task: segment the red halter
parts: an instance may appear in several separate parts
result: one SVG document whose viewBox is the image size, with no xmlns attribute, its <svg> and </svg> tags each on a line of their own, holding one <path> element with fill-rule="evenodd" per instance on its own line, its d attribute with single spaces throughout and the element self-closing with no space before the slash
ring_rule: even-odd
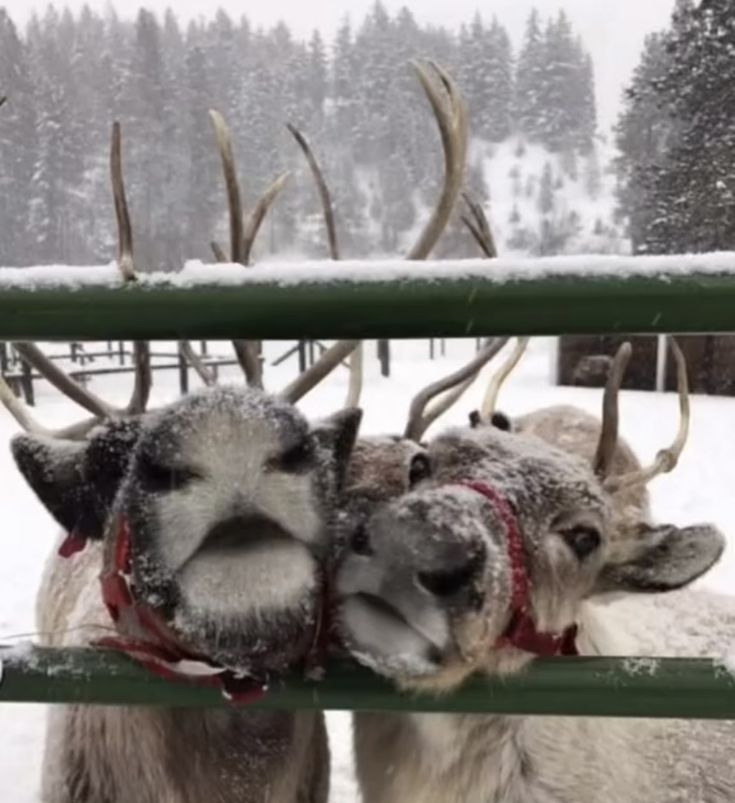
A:
<svg viewBox="0 0 735 803">
<path fill-rule="evenodd" d="M 182 680 L 202 686 L 219 688 L 226 699 L 237 704 L 248 704 L 260 699 L 268 689 L 266 684 L 186 649 L 153 607 L 137 601 L 131 590 L 130 531 L 127 521 L 121 515 L 117 522 L 113 569 L 101 577 L 102 597 L 114 622 L 124 621 L 126 632 L 143 634 L 141 639 L 114 637 L 101 639 L 96 645 L 122 652 L 154 673 L 169 680 Z"/>
<path fill-rule="evenodd" d="M 541 657 L 574 656 L 579 655 L 576 645 L 577 625 L 568 626 L 561 634 L 545 633 L 539 632 L 531 614 L 530 585 L 522 539 L 515 514 L 507 500 L 496 490 L 484 482 L 466 481 L 459 484 L 482 495 L 490 502 L 505 528 L 512 577 L 511 618 L 506 630 L 495 643 L 495 647 L 500 649 L 512 646 Z"/>
<path fill-rule="evenodd" d="M 226 699 L 237 704 L 253 703 L 265 695 L 268 687 L 266 683 L 217 663 L 206 657 L 188 650 L 180 641 L 153 607 L 136 600 L 131 590 L 132 584 L 130 553 L 130 531 L 126 518 L 119 516 L 116 526 L 113 569 L 101 577 L 103 600 L 114 622 L 124 621 L 126 631 L 143 633 L 141 638 L 106 637 L 94 643 L 98 646 L 122 652 L 152 672 L 166 679 L 185 681 L 201 686 L 219 688 Z M 306 676 L 315 679 L 322 676 L 330 628 L 329 620 L 328 585 L 325 577 L 314 642 L 306 661 Z M 87 539 L 73 530 L 60 546 L 58 555 L 69 558 L 86 548 Z"/>
</svg>

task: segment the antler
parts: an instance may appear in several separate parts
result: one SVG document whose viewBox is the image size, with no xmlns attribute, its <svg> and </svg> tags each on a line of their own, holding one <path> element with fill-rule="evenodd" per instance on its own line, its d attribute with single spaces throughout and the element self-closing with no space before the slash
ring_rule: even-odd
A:
<svg viewBox="0 0 735 803">
<path fill-rule="evenodd" d="M 287 123 L 286 127 L 294 138 L 305 157 L 317 187 L 322 207 L 327 233 L 329 248 L 330 258 L 335 261 L 340 259 L 336 230 L 335 219 L 331 196 L 320 165 L 310 145 L 304 135 L 292 124 Z"/>
<path fill-rule="evenodd" d="M 39 372 L 45 379 L 62 393 L 98 419 L 112 417 L 115 413 L 114 409 L 90 391 L 78 383 L 61 369 L 32 342 L 14 342 L 12 345 L 24 361 Z"/>
<path fill-rule="evenodd" d="M 36 420 L 27 407 L 20 399 L 16 397 L 4 378 L 0 375 L 0 402 L 10 413 L 23 430 L 30 433 L 47 437 L 72 440 L 82 440 L 92 428 L 99 423 L 99 419 L 95 418 L 89 419 L 59 430 L 50 430 L 44 427 Z"/>
<path fill-rule="evenodd" d="M 214 373 L 195 352 L 189 341 L 179 341 L 179 350 L 181 355 L 199 376 L 206 387 L 213 387 L 216 383 L 216 377 Z"/>
<path fill-rule="evenodd" d="M 226 188 L 229 214 L 230 236 L 230 261 L 234 263 L 242 263 L 243 241 L 243 214 L 240 190 L 236 169 L 230 131 L 221 113 L 216 110 L 210 110 L 209 115 L 214 127 Z"/>
<path fill-rule="evenodd" d="M 469 215 L 462 215 L 461 219 L 470 232 L 484 254 L 488 259 L 494 259 L 498 257 L 498 252 L 492 231 L 482 206 L 476 201 L 471 196 L 468 192 L 464 192 L 462 196 L 468 208 Z"/>
<path fill-rule="evenodd" d="M 230 227 L 230 256 L 229 261 L 247 266 L 250 262 L 254 241 L 265 217 L 288 178 L 288 173 L 282 175 L 274 181 L 256 205 L 246 226 L 244 222 L 240 188 L 238 180 L 230 131 L 222 115 L 217 110 L 210 110 L 209 114 L 213 124 L 221 160 L 227 195 Z M 248 385 L 263 388 L 262 366 L 259 354 L 259 345 L 256 341 L 234 340 L 233 346 L 239 364 L 245 376 Z M 228 261 L 225 253 L 217 243 L 211 244 L 216 259 L 221 262 Z"/>
<path fill-rule="evenodd" d="M 244 228 L 243 241 L 243 263 L 250 264 L 253 246 L 263 222 L 273 204 L 290 177 L 291 173 L 287 171 L 280 175 L 266 190 L 256 204 L 249 216 Z"/>
<path fill-rule="evenodd" d="M 336 343 L 326 351 L 317 362 L 301 374 L 291 383 L 279 393 L 280 397 L 289 402 L 294 403 L 298 401 L 321 382 L 338 365 L 355 350 L 361 341 L 357 340 L 344 340 Z"/>
<path fill-rule="evenodd" d="M 429 385 L 419 392 L 411 402 L 408 419 L 403 437 L 418 441 L 433 422 L 456 402 L 475 380 L 483 367 L 507 344 L 509 338 L 489 338 L 480 351 L 471 361 L 457 371 Z M 437 396 L 451 390 L 444 398 L 439 400 L 433 409 L 424 412 L 429 402 Z"/>
<path fill-rule="evenodd" d="M 330 192 L 320 165 L 307 139 L 296 127 L 289 123 L 286 127 L 294 138 L 305 157 L 317 187 L 323 212 L 329 249 L 330 258 L 336 261 L 340 259 L 334 211 Z M 348 408 L 357 406 L 362 392 L 363 376 L 363 361 L 364 357 L 362 341 L 358 341 L 356 346 L 349 355 L 350 361 L 349 365 L 350 373 L 349 386 L 346 404 Z M 328 358 L 326 354 L 319 360 Z M 335 361 L 333 368 L 340 363 Z"/>
<path fill-rule="evenodd" d="M 418 254 L 428 255 L 435 243 L 436 225 L 445 226 L 462 185 L 467 146 L 467 113 L 465 104 L 451 78 L 432 62 L 433 68 L 441 79 L 450 101 L 451 121 L 442 115 L 436 92 L 424 68 L 417 67 L 417 71 L 437 117 L 445 153 L 445 185 L 437 211 L 422 234 L 412 252 L 413 259 Z M 461 369 L 421 390 L 411 402 L 404 437 L 419 440 L 431 424 L 455 404 L 475 381 L 481 370 L 508 342 L 508 338 L 487 339 L 477 356 Z M 473 218 L 462 217 L 480 243 L 487 258 L 496 258 L 497 254 L 490 226 L 480 206 L 473 201 L 467 192 L 463 196 Z M 441 393 L 445 394 L 427 411 L 428 403 Z M 505 378 L 520 357 L 519 354 L 500 381 Z M 449 206 L 446 202 L 450 196 L 453 200 Z"/>
<path fill-rule="evenodd" d="M 635 485 L 645 485 L 659 475 L 670 472 L 676 467 L 687 442 L 690 423 L 690 408 L 689 391 L 686 360 L 677 342 L 671 337 L 670 343 L 677 366 L 677 390 L 679 398 L 680 416 L 680 422 L 678 432 L 671 446 L 660 450 L 650 466 L 625 474 L 608 478 L 604 484 L 606 489 L 613 493 Z"/>
<path fill-rule="evenodd" d="M 118 266 L 123 277 L 127 282 L 136 280 L 133 252 L 133 242 L 132 229 L 125 191 L 122 165 L 121 128 L 119 121 L 114 121 L 112 131 L 112 138 L 110 159 L 111 179 L 118 230 Z"/>
<path fill-rule="evenodd" d="M 468 142 L 468 120 L 467 107 L 457 86 L 449 74 L 431 60 L 428 63 L 438 78 L 443 90 L 441 90 L 424 65 L 416 62 L 411 63 L 430 103 L 439 128 L 445 160 L 445 171 L 443 187 L 435 209 L 407 258 L 411 260 L 422 260 L 428 257 L 446 227 L 462 187 Z"/>
<path fill-rule="evenodd" d="M 220 245 L 217 242 L 213 241 L 210 244 L 215 260 L 220 263 L 226 263 L 229 261 L 226 254 Z"/>
<path fill-rule="evenodd" d="M 600 435 L 593 463 L 593 468 L 596 475 L 602 479 L 606 478 L 611 470 L 614 454 L 617 446 L 619 421 L 618 396 L 627 366 L 632 354 L 632 345 L 628 342 L 624 342 L 621 346 L 613 359 L 603 396 L 603 414 Z"/>
<path fill-rule="evenodd" d="M 0 379 L 0 401 L 25 430 L 54 437 L 73 438 L 83 438 L 99 421 L 109 418 L 139 414 L 146 409 L 152 385 L 152 376 L 149 345 L 146 341 L 133 343 L 133 356 L 135 368 L 134 385 L 128 405 L 122 409 L 115 409 L 72 378 L 31 342 L 13 342 L 13 346 L 22 359 L 62 393 L 90 413 L 94 417 L 64 429 L 53 431 L 43 428 L 33 417 L 22 402 L 14 394 L 4 379 Z M 125 281 L 135 281 L 132 228 L 126 199 L 121 154 L 121 130 L 119 122 L 114 122 L 112 131 L 110 163 L 113 195 L 118 231 L 118 263 L 120 271 Z"/>
<path fill-rule="evenodd" d="M 122 162 L 122 138 L 120 122 L 114 121 L 112 129 L 112 136 L 110 162 L 111 170 L 111 179 L 118 232 L 118 266 L 125 281 L 136 281 L 132 225 L 126 195 Z M 135 369 L 134 385 L 130 400 L 122 414 L 132 415 L 144 412 L 149 399 L 153 381 L 149 343 L 143 341 L 133 343 L 133 357 Z M 47 366 L 45 376 L 49 378 L 48 370 L 56 367 L 52 365 Z M 93 409 L 89 411 L 99 416 Z M 82 390 L 87 391 L 77 385 Z"/>
<path fill-rule="evenodd" d="M 481 406 L 479 419 L 481 423 L 491 423 L 492 417 L 496 410 L 497 400 L 502 386 L 519 362 L 525 353 L 531 339 L 527 337 L 519 337 L 515 348 L 506 361 L 490 379 L 483 402 Z"/>
<path fill-rule="evenodd" d="M 468 122 L 466 105 L 456 84 L 446 72 L 433 62 L 428 62 L 434 75 L 422 64 L 412 63 L 433 111 L 440 133 L 444 153 L 445 171 L 443 187 L 435 209 L 407 257 L 410 261 L 427 259 L 447 224 L 462 187 L 468 140 Z M 352 354 L 360 345 L 362 341 L 341 341 L 323 354 L 319 361 L 281 393 L 282 396 L 293 402 L 297 401 L 333 370 L 346 357 Z M 328 230 L 333 217 L 331 213 L 331 201 L 325 205 L 325 199 L 329 200 L 329 193 L 320 168 L 306 140 L 293 127 L 289 127 L 306 156 L 320 191 Z M 348 402 L 354 399 L 358 392 L 355 376 L 357 370 L 351 361 L 351 383 Z M 333 258 L 338 258 L 338 251 L 332 249 L 332 241 L 336 245 L 336 236 L 333 241 L 330 235 L 330 252 Z M 361 357 L 356 356 L 355 361 L 360 361 Z"/>
</svg>

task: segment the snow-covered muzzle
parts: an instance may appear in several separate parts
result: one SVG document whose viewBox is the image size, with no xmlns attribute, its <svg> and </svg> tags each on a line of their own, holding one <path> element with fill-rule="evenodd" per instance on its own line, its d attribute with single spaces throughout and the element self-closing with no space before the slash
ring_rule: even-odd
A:
<svg viewBox="0 0 735 803">
<path fill-rule="evenodd" d="M 155 625 L 141 626 L 141 616 L 117 615 L 117 626 L 123 640 L 152 639 L 178 648 L 181 653 L 207 657 L 213 663 L 263 678 L 305 661 L 314 643 L 322 611 L 323 566 L 329 542 L 330 518 L 357 432 L 360 411 L 346 411 L 312 427 L 293 406 L 248 388 L 217 388 L 189 396 L 141 420 L 135 441 L 128 444 L 127 458 L 114 501 L 108 509 L 102 577 L 105 601 L 112 610 L 129 593 L 131 606 Z M 47 471 L 23 471 L 45 502 L 37 476 L 80 476 L 84 488 L 94 487 L 95 466 L 85 462 L 104 433 L 83 447 L 75 471 L 56 469 L 77 448 L 35 443 L 26 435 L 14 447 L 21 467 L 41 460 Z M 56 517 L 69 528 L 80 517 L 72 510 Z M 76 507 L 89 506 L 88 494 L 80 493 Z M 165 630 L 165 637 L 157 639 L 152 630 Z"/>
<path fill-rule="evenodd" d="M 433 477 L 354 524 L 349 548 L 345 552 L 337 575 L 338 615 L 341 638 L 356 660 L 410 688 L 449 688 L 473 671 L 514 672 L 537 655 L 574 654 L 576 629 L 585 599 L 604 591 L 661 591 L 687 584 L 718 560 L 724 539 L 712 526 L 680 528 L 642 523 L 632 532 L 615 532 L 610 500 L 587 463 L 531 437 L 509 434 L 490 427 L 476 430 L 459 430 L 436 439 L 428 448 Z"/>
</svg>

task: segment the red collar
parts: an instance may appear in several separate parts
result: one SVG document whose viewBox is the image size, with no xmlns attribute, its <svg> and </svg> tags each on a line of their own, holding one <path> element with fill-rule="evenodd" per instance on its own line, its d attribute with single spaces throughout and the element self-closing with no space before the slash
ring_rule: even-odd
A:
<svg viewBox="0 0 735 803">
<path fill-rule="evenodd" d="M 122 652 L 154 673 L 169 680 L 182 680 L 202 686 L 219 688 L 226 699 L 237 704 L 247 704 L 262 698 L 268 685 L 252 677 L 219 664 L 184 647 L 176 636 L 154 608 L 137 600 L 131 590 L 133 586 L 130 555 L 131 544 L 130 531 L 127 521 L 122 516 L 117 519 L 113 568 L 101 577 L 102 594 L 104 602 L 115 623 L 123 622 L 126 633 L 141 635 L 137 637 L 112 637 L 101 639 L 96 645 Z"/>
<path fill-rule="evenodd" d="M 224 697 L 233 703 L 246 704 L 261 698 L 267 690 L 267 684 L 244 673 L 226 667 L 191 651 L 184 646 L 154 608 L 137 600 L 131 590 L 133 586 L 130 555 L 131 537 L 129 526 L 125 518 L 120 515 L 116 524 L 113 569 L 100 577 L 103 600 L 113 620 L 117 623 L 123 621 L 126 632 L 141 635 L 136 638 L 109 637 L 97 641 L 95 645 L 122 652 L 154 673 L 169 680 L 181 680 L 204 686 L 220 688 Z M 314 641 L 306 662 L 307 677 L 314 678 L 322 677 L 330 632 L 327 576 L 325 576 Z M 87 539 L 75 530 L 64 541 L 59 550 L 60 557 L 69 558 L 86 548 Z"/>
<path fill-rule="evenodd" d="M 497 491 L 487 483 L 476 481 L 466 481 L 459 484 L 484 496 L 491 504 L 505 527 L 512 578 L 511 613 L 510 621 L 504 633 L 496 640 L 495 647 L 499 649 L 511 646 L 542 657 L 571 656 L 579 655 L 576 645 L 577 625 L 568 626 L 561 634 L 543 633 L 538 631 L 531 613 L 530 584 L 522 538 L 515 513 L 507 500 Z"/>
</svg>

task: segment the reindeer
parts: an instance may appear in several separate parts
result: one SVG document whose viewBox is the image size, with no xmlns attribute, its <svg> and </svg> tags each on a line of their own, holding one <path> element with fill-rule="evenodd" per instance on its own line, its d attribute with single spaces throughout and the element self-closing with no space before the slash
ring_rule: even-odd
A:
<svg viewBox="0 0 735 803">
<path fill-rule="evenodd" d="M 92 416 L 59 432 L 42 427 L 2 381 L 0 399 L 27 433 L 12 441 L 13 455 L 25 479 L 65 533 L 50 560 L 37 598 L 37 618 L 46 646 L 98 646 L 119 650 L 165 677 L 219 687 L 232 702 L 245 704 L 288 668 L 318 662 L 323 639 L 322 594 L 327 552 L 343 486 L 354 478 L 361 456 L 400 449 L 399 465 L 415 463 L 404 443 L 375 439 L 361 443 L 350 465 L 361 412 L 353 407 L 311 426 L 293 406 L 360 345 L 358 341 L 341 341 L 275 397 L 264 393 L 254 344 L 236 340 L 235 349 L 248 387 L 220 387 L 186 342 L 179 345 L 204 382 L 205 389 L 161 409 L 148 410 L 152 378 L 148 345 L 135 344 L 135 384 L 129 405 L 117 410 L 78 384 L 31 343 L 19 344 L 22 357 Z M 63 706 L 50 711 L 41 791 L 45 803 L 197 803 L 203 800 L 285 803 L 324 803 L 330 770 L 323 714 L 255 712 L 239 707 L 211 711 Z M 440 68 L 416 68 L 437 121 L 445 153 L 444 185 L 437 206 L 408 257 L 421 260 L 429 254 L 446 224 L 461 187 L 467 143 L 466 109 L 455 83 Z M 279 178 L 256 206 L 245 227 L 229 133 L 222 117 L 212 114 L 227 187 L 231 237 L 230 256 L 216 245 L 218 256 L 247 264 L 258 226 L 286 179 Z M 132 231 L 123 182 L 120 126 L 113 125 L 111 168 L 119 237 L 118 262 L 124 281 L 136 281 Z"/>
<path fill-rule="evenodd" d="M 338 624 L 343 643 L 357 660 L 390 679 L 402 690 L 441 694 L 456 688 L 472 673 L 501 674 L 520 672 L 538 655 L 710 654 L 728 640 L 735 622 L 735 604 L 728 598 L 682 590 L 717 562 L 724 547 L 724 537 L 710 524 L 681 527 L 649 521 L 645 483 L 675 466 L 685 442 L 689 416 L 685 365 L 677 348 L 682 421 L 676 441 L 645 469 L 617 436 L 617 392 L 630 349 L 627 345 L 616 357 L 605 394 L 602 423 L 583 418 L 573 408 L 539 411 L 513 423 L 499 417 L 494 427 L 489 405 L 470 427 L 451 430 L 428 443 L 425 475 L 403 496 L 365 509 L 341 526 L 349 529 L 336 580 Z M 683 800 L 722 803 L 735 798 L 735 725 L 721 723 L 607 720 L 574 718 L 356 713 L 355 718 L 356 769 L 365 803 L 394 803 L 407 800 L 440 803 L 670 803 Z M 673 638 L 656 623 L 663 608 L 680 629 Z M 627 601 L 609 603 L 621 594 Z"/>
</svg>

